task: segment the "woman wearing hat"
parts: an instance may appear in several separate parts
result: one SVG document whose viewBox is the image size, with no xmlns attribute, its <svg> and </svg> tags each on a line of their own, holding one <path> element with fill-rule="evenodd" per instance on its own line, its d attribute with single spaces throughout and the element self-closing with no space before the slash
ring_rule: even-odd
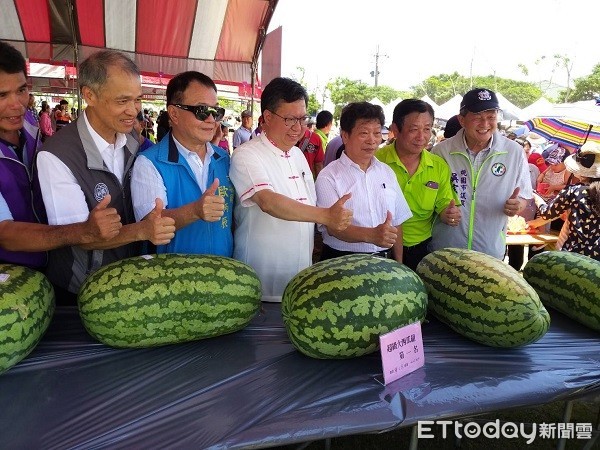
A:
<svg viewBox="0 0 600 450">
<path fill-rule="evenodd" d="M 572 173 L 581 181 L 577 184 L 570 185 L 560 191 L 556 197 L 547 204 L 540 196 L 535 195 L 536 202 L 540 213 L 540 218 L 530 222 L 530 226 L 535 227 L 540 219 L 549 220 L 559 217 L 563 212 L 568 211 L 568 234 L 561 250 L 576 252 L 593 258 L 600 261 L 600 144 L 591 142 L 584 144 L 578 153 L 570 156 L 564 162 L 568 171 Z"/>
<path fill-rule="evenodd" d="M 570 174 L 567 170 L 564 161 L 570 154 L 563 148 L 557 145 L 552 150 L 548 152 L 544 160 L 547 167 L 537 178 L 537 192 L 547 201 L 557 195 L 560 191 L 566 187 Z"/>
</svg>

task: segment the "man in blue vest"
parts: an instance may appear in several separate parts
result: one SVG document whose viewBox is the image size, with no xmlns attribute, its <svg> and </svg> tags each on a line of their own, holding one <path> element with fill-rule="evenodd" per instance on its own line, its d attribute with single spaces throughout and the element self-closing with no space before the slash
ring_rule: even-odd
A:
<svg viewBox="0 0 600 450">
<path fill-rule="evenodd" d="M 119 216 L 114 208 L 108 208 L 110 197 L 105 198 L 90 214 L 86 221 L 65 225 L 52 226 L 43 224 L 45 214 L 38 184 L 33 175 L 34 160 L 41 141 L 36 118 L 27 107 L 29 98 L 26 76 L 26 62 L 20 52 L 8 44 L 0 41 L 0 263 L 12 263 L 38 269 L 46 264 L 46 251 L 64 246 L 90 244 L 112 238 L 118 233 L 121 226 Z"/>
<path fill-rule="evenodd" d="M 217 87 L 208 76 L 196 71 L 189 71 L 176 75 L 167 86 L 167 108 L 172 130 L 156 145 L 140 153 L 135 163 L 132 176 L 132 197 L 136 219 L 141 220 L 152 211 L 155 197 L 164 201 L 165 209 L 163 215 L 174 219 L 177 232 L 169 244 L 157 246 L 157 253 L 180 253 L 211 254 L 231 257 L 233 253 L 232 220 L 234 189 L 229 177 L 230 158 L 227 151 L 211 143 L 216 129 L 221 123 L 225 110 L 217 106 Z"/>
</svg>

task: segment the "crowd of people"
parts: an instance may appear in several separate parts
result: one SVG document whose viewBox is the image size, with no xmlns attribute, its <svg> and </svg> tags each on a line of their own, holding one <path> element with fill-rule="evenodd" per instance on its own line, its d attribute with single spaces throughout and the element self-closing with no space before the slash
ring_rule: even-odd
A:
<svg viewBox="0 0 600 450">
<path fill-rule="evenodd" d="M 599 259 L 600 147 L 592 144 L 568 156 L 560 146 L 543 156 L 550 168 L 534 175 L 523 147 L 498 131 L 499 100 L 490 89 L 479 88 L 465 93 L 452 130 L 442 136 L 434 132 L 434 112 L 430 104 L 416 99 L 403 100 L 395 107 L 391 124 L 386 126 L 382 108 L 364 101 L 346 104 L 340 118 L 340 136 L 328 140 L 334 117 L 329 111 L 320 111 L 311 130 L 307 92 L 297 81 L 282 77 L 273 79 L 263 90 L 257 129 L 248 110 L 241 114 L 242 126 L 235 132 L 231 152 L 227 136 L 231 125 L 222 122 L 226 111 L 218 105 L 216 84 L 208 76 L 191 70 L 172 77 L 167 87 L 166 111 L 157 118 L 157 139 L 147 133 L 148 115 L 141 107 L 140 71 L 124 54 L 110 50 L 97 51 L 79 65 L 80 93 L 87 106 L 76 120 L 68 119 L 62 107 L 60 131 L 44 135 L 50 113 L 46 104 L 38 116 L 31 110 L 24 57 L 10 45 L 0 42 L 0 239 L 0 261 L 24 265 L 44 271 L 55 288 L 58 302 L 73 304 L 85 276 L 110 262 L 145 253 L 204 253 L 236 258 L 252 266 L 261 280 L 263 301 L 279 302 L 286 284 L 293 276 L 313 263 L 315 234 L 322 236 L 321 260 L 359 252 L 393 259 L 414 269 L 427 253 L 445 247 L 469 248 L 504 259 L 507 220 L 536 204 L 544 221 L 568 211 L 566 238 L 562 250 L 576 251 Z M 533 194 L 546 185 L 545 198 Z"/>
</svg>

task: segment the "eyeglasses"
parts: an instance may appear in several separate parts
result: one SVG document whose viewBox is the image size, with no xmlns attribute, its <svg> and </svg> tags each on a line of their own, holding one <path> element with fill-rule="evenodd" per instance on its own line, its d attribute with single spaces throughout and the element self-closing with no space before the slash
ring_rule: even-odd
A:
<svg viewBox="0 0 600 450">
<path fill-rule="evenodd" d="M 174 104 L 173 106 L 188 111 L 192 112 L 199 121 L 205 121 L 211 114 L 216 122 L 222 120 L 225 114 L 225 109 L 221 107 L 216 107 L 205 105 L 199 105 L 195 106 L 178 104 Z"/>
<path fill-rule="evenodd" d="M 307 125 L 309 120 L 310 120 L 310 116 L 294 117 L 284 117 L 278 114 L 273 111 L 269 111 L 273 114 L 283 119 L 286 127 L 290 128 L 297 124 L 299 122 L 301 126 L 305 126 Z"/>
<path fill-rule="evenodd" d="M 591 168 L 595 161 L 595 158 L 596 154 L 594 153 L 587 153 L 583 155 L 579 151 L 575 156 L 575 161 L 579 163 L 582 166 L 586 168 Z"/>
</svg>

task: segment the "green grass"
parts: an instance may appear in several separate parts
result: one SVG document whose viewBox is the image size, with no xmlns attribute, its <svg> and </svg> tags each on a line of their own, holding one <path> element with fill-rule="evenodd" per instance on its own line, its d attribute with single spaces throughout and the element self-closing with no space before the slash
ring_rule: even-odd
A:
<svg viewBox="0 0 600 450">
<path fill-rule="evenodd" d="M 418 444 L 418 450 L 449 450 L 458 448 L 466 450 L 505 450 L 512 449 L 545 450 L 555 449 L 557 445 L 557 439 L 550 439 L 537 437 L 531 444 L 527 444 L 525 439 L 510 439 L 506 438 L 494 439 L 482 437 L 473 439 L 463 438 L 458 447 L 453 434 L 445 439 L 441 439 L 441 428 L 431 430 L 436 437 L 432 439 L 419 439 Z M 400 428 L 400 429 L 380 434 L 358 435 L 347 436 L 330 439 L 330 450 L 360 450 L 409 449 L 411 437 L 411 428 Z M 555 402 L 550 404 L 532 408 L 514 409 L 465 419 L 465 422 L 477 420 L 482 425 L 484 420 L 496 420 L 530 424 L 552 423 L 557 424 L 563 422 L 563 414 L 565 402 Z M 577 424 L 590 423 L 596 428 L 599 413 L 600 403 L 588 401 L 577 401 L 574 405 L 570 421 Z M 584 439 L 572 439 L 567 441 L 565 449 L 570 450 L 582 449 L 590 440 Z M 305 445 L 304 449 L 311 450 L 326 449 L 325 441 L 318 441 Z M 593 449 L 600 449 L 600 437 L 594 445 Z M 278 448 L 289 450 L 299 447 L 295 445 Z"/>
</svg>

